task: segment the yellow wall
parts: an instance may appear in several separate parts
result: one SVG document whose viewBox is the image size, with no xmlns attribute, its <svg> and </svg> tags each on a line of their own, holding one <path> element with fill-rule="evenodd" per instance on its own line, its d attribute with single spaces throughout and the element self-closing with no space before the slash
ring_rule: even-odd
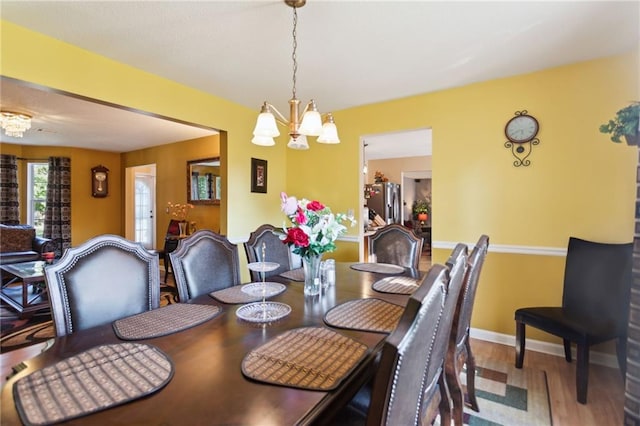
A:
<svg viewBox="0 0 640 426">
<path fill-rule="evenodd" d="M 318 150 L 319 154 L 306 162 L 302 155 L 288 155 L 287 168 L 288 187 L 302 193 L 310 192 L 327 203 L 348 207 L 361 193 L 358 159 L 360 154 L 359 136 L 429 127 L 433 129 L 433 208 L 439 212 L 433 219 L 433 240 L 444 247 L 459 241 L 474 243 L 483 232 L 490 236 L 492 246 L 479 287 L 472 326 L 502 333 L 514 334 L 513 312 L 517 307 L 539 304 L 558 304 L 561 298 L 564 257 L 543 254 L 510 254 L 509 248 L 565 248 L 570 235 L 601 241 L 627 242 L 632 240 L 635 197 L 636 148 L 610 142 L 608 135 L 600 134 L 597 127 L 634 99 L 640 99 L 638 52 L 631 53 L 463 87 L 335 112 L 342 142 L 335 151 Z M 526 109 L 540 121 L 539 143 L 531 156 L 532 166 L 516 168 L 512 164 L 513 158 L 505 146 L 504 126 L 514 113 Z M 450 253 L 450 248 L 435 248 L 433 252 L 434 261 L 442 263 Z M 548 340 L 549 336 L 532 331 L 531 337 Z"/>
<path fill-rule="evenodd" d="M 71 211 L 72 245 L 76 245 L 98 235 L 107 233 L 122 235 L 122 185 L 120 162 L 120 154 L 116 153 L 83 149 L 48 146 L 28 146 L 0 143 L 0 152 L 28 159 L 47 160 L 49 156 L 69 157 L 71 161 L 71 174 L 72 178 L 71 193 L 72 207 Z M 104 198 L 94 198 L 91 194 L 91 168 L 101 164 L 109 169 L 109 195 Z M 27 173 L 26 165 L 28 161 L 19 161 L 18 167 L 20 203 L 21 209 L 21 222 L 26 223 L 27 192 Z"/>
</svg>

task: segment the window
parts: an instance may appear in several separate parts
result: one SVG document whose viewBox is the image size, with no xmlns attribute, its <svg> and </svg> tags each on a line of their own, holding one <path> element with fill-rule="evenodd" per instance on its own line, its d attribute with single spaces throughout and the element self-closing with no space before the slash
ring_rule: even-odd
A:
<svg viewBox="0 0 640 426">
<path fill-rule="evenodd" d="M 28 181 L 27 206 L 27 223 L 35 227 L 37 236 L 43 236 L 46 201 L 48 167 L 48 163 L 28 163 L 28 170 L 27 177 Z"/>
</svg>

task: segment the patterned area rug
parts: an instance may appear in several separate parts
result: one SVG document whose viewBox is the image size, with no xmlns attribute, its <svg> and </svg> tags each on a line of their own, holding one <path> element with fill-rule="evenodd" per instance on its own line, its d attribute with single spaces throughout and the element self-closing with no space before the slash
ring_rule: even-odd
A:
<svg viewBox="0 0 640 426">
<path fill-rule="evenodd" d="M 2 353 L 34 344 L 42 342 L 55 337 L 55 333 L 51 317 L 50 311 L 47 309 L 37 312 L 29 318 L 20 319 L 17 314 L 13 309 L 2 303 L 0 306 L 0 320 L 1 324 L 0 349 Z M 167 285 L 162 285 L 161 290 L 160 305 L 163 306 L 176 302 L 177 294 L 172 275 L 167 278 Z M 161 270 L 161 276 L 165 275 Z"/>
<path fill-rule="evenodd" d="M 529 368 L 517 369 L 513 366 L 505 363 L 488 360 L 484 360 L 482 365 L 477 365 L 476 380 L 476 395 L 480 410 L 479 414 L 466 406 L 464 412 L 464 424 L 471 426 L 510 426 L 514 425 L 523 426 L 552 426 L 552 420 L 546 374 L 544 371 Z M 463 373 L 463 382 L 467 379 Z"/>
</svg>

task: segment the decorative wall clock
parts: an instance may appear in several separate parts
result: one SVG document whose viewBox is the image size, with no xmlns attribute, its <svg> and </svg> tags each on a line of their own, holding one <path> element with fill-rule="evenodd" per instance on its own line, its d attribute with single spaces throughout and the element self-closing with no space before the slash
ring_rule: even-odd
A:
<svg viewBox="0 0 640 426">
<path fill-rule="evenodd" d="M 92 188 L 92 196 L 98 198 L 106 197 L 108 194 L 108 177 L 109 169 L 101 165 L 91 168 Z"/>
<path fill-rule="evenodd" d="M 504 144 L 506 148 L 510 148 L 513 155 L 516 159 L 513 164 L 515 167 L 524 166 L 529 166 L 531 162 L 528 158 L 532 151 L 533 145 L 538 145 L 541 141 L 536 137 L 539 130 L 539 124 L 536 118 L 528 114 L 526 110 L 515 112 L 515 116 L 508 121 L 505 127 L 505 135 L 509 141 Z"/>
</svg>

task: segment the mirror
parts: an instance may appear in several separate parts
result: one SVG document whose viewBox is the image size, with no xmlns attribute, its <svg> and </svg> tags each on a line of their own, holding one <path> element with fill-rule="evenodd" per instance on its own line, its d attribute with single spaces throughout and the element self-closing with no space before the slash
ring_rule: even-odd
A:
<svg viewBox="0 0 640 426">
<path fill-rule="evenodd" d="M 187 161 L 187 202 L 196 205 L 219 205 L 221 197 L 220 157 L 209 158 Z"/>
</svg>

